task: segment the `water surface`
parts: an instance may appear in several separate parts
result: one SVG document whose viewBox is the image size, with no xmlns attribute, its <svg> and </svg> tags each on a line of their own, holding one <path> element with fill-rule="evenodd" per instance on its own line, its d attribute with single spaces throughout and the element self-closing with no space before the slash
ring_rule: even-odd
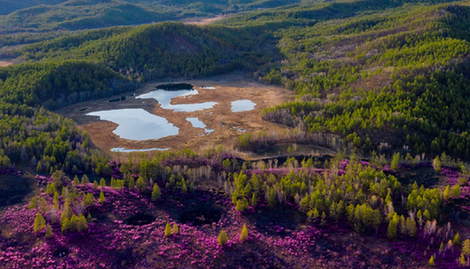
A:
<svg viewBox="0 0 470 269">
<path fill-rule="evenodd" d="M 165 151 L 170 149 L 168 148 L 158 148 L 142 149 L 136 150 L 138 149 L 134 149 L 116 148 L 112 148 L 111 151 L 114 152 L 121 152 L 126 153 L 137 152 L 141 152 L 158 151 Z"/>
<path fill-rule="evenodd" d="M 155 90 L 151 92 L 135 97 L 141 99 L 154 99 L 158 101 L 163 109 L 173 110 L 177 112 L 193 112 L 205 109 L 209 109 L 218 103 L 216 102 L 209 102 L 190 104 L 180 104 L 172 105 L 171 102 L 172 99 L 178 97 L 185 97 L 198 94 L 198 90 L 181 90 L 171 91 L 159 90 Z"/>
<path fill-rule="evenodd" d="M 210 134 L 211 133 L 215 130 L 211 129 L 206 129 L 206 125 L 196 117 L 191 118 L 189 117 L 185 119 L 187 120 L 194 126 L 192 127 L 199 128 L 204 128 L 206 134 Z"/>
<path fill-rule="evenodd" d="M 238 100 L 236 101 L 232 101 L 231 104 L 232 106 L 231 111 L 233 112 L 237 112 L 248 111 L 253 110 L 256 105 L 256 103 L 255 103 L 250 100 Z"/>
<path fill-rule="evenodd" d="M 116 110 L 97 111 L 86 114 L 90 116 L 99 116 L 100 120 L 105 120 L 113 122 L 119 125 L 113 132 L 115 134 L 124 139 L 135 140 L 144 140 L 157 139 L 178 134 L 179 128 L 168 122 L 165 118 L 154 115 L 142 109 L 118 109 Z"/>
</svg>

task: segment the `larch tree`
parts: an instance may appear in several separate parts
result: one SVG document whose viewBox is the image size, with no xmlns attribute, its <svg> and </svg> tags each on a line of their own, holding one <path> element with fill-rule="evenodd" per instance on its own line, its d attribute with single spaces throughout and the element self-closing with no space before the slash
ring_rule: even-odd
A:
<svg viewBox="0 0 470 269">
<path fill-rule="evenodd" d="M 172 233 L 172 231 L 170 223 L 167 223 L 165 229 L 165 236 L 167 237 L 171 235 Z"/>
<path fill-rule="evenodd" d="M 247 224 L 245 224 L 242 229 L 240 236 L 240 241 L 243 242 L 247 240 L 248 236 L 248 231 L 246 225 Z"/>
<path fill-rule="evenodd" d="M 46 226 L 46 222 L 41 213 L 37 213 L 36 216 L 34 223 L 34 232 L 38 233 L 43 231 Z"/>
<path fill-rule="evenodd" d="M 158 184 L 155 183 L 153 187 L 151 198 L 154 201 L 161 199 L 161 192 L 159 187 Z"/>
<path fill-rule="evenodd" d="M 225 246 L 228 242 L 229 239 L 225 231 L 223 230 L 222 230 L 219 235 L 218 238 L 218 244 L 221 246 Z"/>
</svg>

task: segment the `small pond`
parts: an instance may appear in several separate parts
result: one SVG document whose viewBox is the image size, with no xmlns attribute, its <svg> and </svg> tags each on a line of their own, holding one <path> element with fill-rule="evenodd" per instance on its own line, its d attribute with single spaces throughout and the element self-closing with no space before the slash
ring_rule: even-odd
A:
<svg viewBox="0 0 470 269">
<path fill-rule="evenodd" d="M 111 151 L 114 152 L 121 152 L 126 153 L 137 152 L 141 152 L 158 151 L 165 151 L 170 149 L 168 148 L 158 148 L 142 149 L 136 150 L 138 149 L 134 149 L 116 148 L 112 148 Z"/>
<path fill-rule="evenodd" d="M 98 111 L 85 114 L 91 116 L 99 116 L 101 120 L 111 121 L 119 125 L 113 132 L 115 134 L 124 139 L 135 140 L 146 140 L 157 139 L 178 134 L 179 128 L 168 122 L 165 118 L 154 115 L 142 109 L 119 109 L 115 110 Z"/>
<path fill-rule="evenodd" d="M 256 104 L 250 100 L 238 100 L 236 101 L 232 101 L 231 104 L 232 106 L 231 111 L 234 112 L 240 112 L 253 110 L 255 108 Z"/>
<path fill-rule="evenodd" d="M 206 134 L 209 134 L 213 132 L 215 130 L 211 129 L 207 129 L 205 124 L 201 121 L 200 122 L 199 118 L 195 117 L 191 118 L 189 117 L 185 119 L 187 120 L 194 126 L 192 127 L 199 128 L 204 128 Z"/>
<path fill-rule="evenodd" d="M 188 97 L 192 95 L 197 95 L 199 91 L 190 89 L 186 90 L 173 90 L 171 91 L 158 89 L 142 95 L 135 97 L 141 99 L 154 99 L 158 101 L 163 109 L 173 110 L 176 112 L 193 112 L 197 111 L 211 108 L 217 104 L 217 102 L 209 102 L 189 104 L 180 104 L 172 105 L 171 102 L 172 99 L 178 97 Z"/>
</svg>

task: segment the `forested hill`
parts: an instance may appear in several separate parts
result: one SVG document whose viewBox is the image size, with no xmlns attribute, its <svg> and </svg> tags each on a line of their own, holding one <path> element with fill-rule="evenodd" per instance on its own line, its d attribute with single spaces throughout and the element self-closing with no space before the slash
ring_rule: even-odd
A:
<svg viewBox="0 0 470 269">
<path fill-rule="evenodd" d="M 263 8 L 269 8 L 302 2 L 298 0 L 279 1 L 275 0 L 253 0 L 237 1 L 225 0 L 221 1 L 207 0 L 198 1 L 190 0 L 169 1 L 165 0 L 152 1 L 140 0 L 71 0 L 67 1 L 61 0 L 45 0 L 41 1 L 35 0 L 19 1 L 1 0 L 2 9 L 0 11 L 0 33 L 7 33 L 33 31 L 70 30 L 86 29 L 157 22 L 169 20 L 179 20 L 187 18 L 207 17 L 230 13 L 243 12 Z"/>
<path fill-rule="evenodd" d="M 285 85 L 297 94 L 297 101 L 264 111 L 264 119 L 288 125 L 307 132 L 338 135 L 355 148 L 366 155 L 374 151 L 386 153 L 402 150 L 412 156 L 425 153 L 431 156 L 445 152 L 455 157 L 468 159 L 470 144 L 468 118 L 470 106 L 467 56 L 469 52 L 469 9 L 464 3 L 444 4 L 379 1 L 348 1 L 309 5 L 295 5 L 267 10 L 222 20 L 215 25 L 202 27 L 171 22 L 135 27 L 117 27 L 91 31 L 26 46 L 17 52 L 27 63 L 2 69 L 0 73 L 2 101 L 9 104 L 41 105 L 50 109 L 131 89 L 144 80 L 171 77 L 193 78 L 218 74 L 234 70 L 250 71 L 268 83 Z M 256 134 L 249 145 L 240 145 L 246 149 L 257 144 Z M 260 142 L 271 138 L 261 137 Z"/>
<path fill-rule="evenodd" d="M 201 27 L 179 23 L 168 22 L 152 25 L 140 26 L 132 29 L 128 28 L 116 28 L 109 30 L 98 30 L 74 36 L 66 37 L 39 43 L 25 47 L 21 51 L 25 60 L 38 60 L 50 62 L 69 59 L 93 61 L 105 63 L 117 71 L 137 79 L 147 79 L 173 77 L 197 77 L 214 75 L 242 68 L 249 70 L 255 70 L 261 64 L 269 62 L 271 57 L 275 57 L 274 45 L 270 51 L 269 46 L 274 39 L 258 31 L 251 31 L 247 29 L 237 29 L 209 26 Z"/>
<path fill-rule="evenodd" d="M 295 102 L 264 111 L 264 119 L 281 123 L 313 133 L 337 134 L 343 137 L 350 146 L 368 155 L 372 150 L 390 153 L 397 150 L 413 156 L 423 153 L 434 156 L 443 152 L 465 159 L 470 157 L 470 140 L 468 118 L 470 106 L 469 69 L 469 8 L 463 3 L 429 6 L 407 4 L 401 7 L 381 11 L 371 3 L 372 12 L 364 6 L 368 2 L 352 2 L 320 5 L 303 9 L 277 10 L 232 18 L 220 23 L 235 26 L 250 25 L 265 26 L 280 38 L 277 47 L 285 59 L 274 67 L 264 69 L 263 78 L 267 82 L 284 85 L 296 92 L 298 97 Z M 334 13 L 337 19 L 328 20 L 310 19 L 307 13 Z M 287 17 L 281 24 L 278 18 Z M 260 137 L 260 141 L 266 141 L 266 137 Z M 350 8 L 340 8 L 343 4 Z"/>
</svg>

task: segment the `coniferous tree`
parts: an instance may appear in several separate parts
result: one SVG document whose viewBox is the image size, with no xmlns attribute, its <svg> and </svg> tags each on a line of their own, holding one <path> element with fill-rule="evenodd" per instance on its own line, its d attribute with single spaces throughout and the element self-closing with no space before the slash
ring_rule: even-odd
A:
<svg viewBox="0 0 470 269">
<path fill-rule="evenodd" d="M 78 231 L 82 231 L 88 228 L 87 221 L 83 214 L 81 214 L 78 216 L 77 229 Z"/>
<path fill-rule="evenodd" d="M 252 194 L 251 204 L 253 208 L 256 208 L 256 206 L 258 202 L 258 200 L 255 193 Z"/>
<path fill-rule="evenodd" d="M 74 213 L 70 219 L 69 224 L 69 228 L 71 232 L 74 232 L 78 231 L 78 218 Z"/>
<path fill-rule="evenodd" d="M 246 198 L 244 198 L 242 199 L 237 201 L 237 204 L 235 209 L 240 212 L 246 211 L 249 207 L 248 202 Z"/>
<path fill-rule="evenodd" d="M 172 233 L 172 231 L 170 223 L 167 223 L 165 229 L 165 236 L 167 237 L 171 235 Z"/>
<path fill-rule="evenodd" d="M 34 232 L 38 233 L 43 231 L 46 226 L 46 222 L 41 213 L 37 213 L 35 218 L 34 225 Z"/>
<path fill-rule="evenodd" d="M 133 188 L 134 190 L 135 185 L 135 181 L 133 177 L 130 177 L 129 180 L 128 184 L 128 188 L 132 190 Z"/>
<path fill-rule="evenodd" d="M 89 179 L 86 174 L 84 174 L 81 179 L 81 184 L 86 184 L 90 183 Z"/>
<path fill-rule="evenodd" d="M 273 188 L 272 187 L 269 194 L 268 203 L 268 204 L 270 208 L 274 208 L 276 205 L 276 196 Z"/>
<path fill-rule="evenodd" d="M 80 184 L 79 180 L 77 175 L 75 175 L 73 182 L 73 183 L 75 186 Z"/>
<path fill-rule="evenodd" d="M 52 229 L 50 225 L 46 225 L 45 237 L 47 238 L 51 237 L 53 233 Z"/>
<path fill-rule="evenodd" d="M 460 245 L 460 238 L 459 233 L 456 233 L 453 239 L 453 245 L 456 245 L 454 246 Z"/>
<path fill-rule="evenodd" d="M 410 217 L 406 219 L 406 228 L 408 235 L 412 237 L 416 236 L 417 231 L 416 227 L 416 223 L 414 219 Z"/>
<path fill-rule="evenodd" d="M 470 254 L 470 239 L 467 239 L 463 242 L 462 247 L 462 252 L 465 256 L 469 256 Z"/>
<path fill-rule="evenodd" d="M 392 239 L 392 238 L 396 237 L 397 233 L 397 227 L 399 222 L 399 218 L 397 214 L 395 213 L 392 219 L 390 220 L 387 232 L 387 236 Z"/>
<path fill-rule="evenodd" d="M 61 223 L 61 230 L 64 234 L 70 227 L 70 223 L 68 218 L 66 218 L 62 220 Z"/>
<path fill-rule="evenodd" d="M 172 231 L 172 234 L 176 234 L 180 231 L 179 230 L 177 223 L 174 223 Z"/>
<path fill-rule="evenodd" d="M 445 189 L 443 194 L 444 198 L 444 199 L 448 200 L 450 197 L 450 187 L 448 184 Z"/>
<path fill-rule="evenodd" d="M 430 259 L 428 263 L 428 264 L 430 267 L 434 267 L 435 266 L 434 257 L 435 256 L 431 255 Z"/>
<path fill-rule="evenodd" d="M 247 224 L 245 224 L 242 229 L 240 236 L 240 241 L 243 242 L 247 240 L 248 236 L 248 231 L 246 225 Z"/>
<path fill-rule="evenodd" d="M 106 182 L 104 178 L 101 178 L 100 183 L 100 187 L 105 187 L 106 186 Z"/>
<path fill-rule="evenodd" d="M 100 192 L 99 203 L 101 203 L 101 204 L 105 202 L 105 197 L 103 191 Z"/>
<path fill-rule="evenodd" d="M 396 152 L 398 153 L 393 154 L 393 156 L 390 167 L 392 170 L 396 170 L 398 169 L 398 165 L 400 161 L 400 153 Z"/>
<path fill-rule="evenodd" d="M 136 185 L 137 189 L 141 192 L 144 192 L 146 190 L 147 186 L 146 180 L 142 177 L 140 175 L 136 183 Z"/>
<path fill-rule="evenodd" d="M 188 189 L 187 190 L 187 186 L 184 180 L 183 181 L 181 187 L 181 193 L 187 193 Z"/>
<path fill-rule="evenodd" d="M 92 221 L 92 217 L 90 213 L 88 214 L 86 219 L 87 223 L 91 223 Z"/>
<path fill-rule="evenodd" d="M 219 235 L 218 238 L 218 244 L 221 246 L 225 246 L 228 242 L 229 239 L 225 231 L 223 230 L 222 230 Z"/>
<path fill-rule="evenodd" d="M 461 266 L 465 266 L 467 265 L 467 261 L 465 256 L 462 252 L 459 258 L 459 263 Z"/>
<path fill-rule="evenodd" d="M 161 192 L 159 187 L 158 184 L 155 183 L 153 187 L 151 198 L 154 201 L 161 199 Z"/>
<path fill-rule="evenodd" d="M 457 184 L 452 188 L 452 197 L 455 198 L 459 198 L 460 196 L 461 191 L 460 186 L 461 185 Z"/>
</svg>

